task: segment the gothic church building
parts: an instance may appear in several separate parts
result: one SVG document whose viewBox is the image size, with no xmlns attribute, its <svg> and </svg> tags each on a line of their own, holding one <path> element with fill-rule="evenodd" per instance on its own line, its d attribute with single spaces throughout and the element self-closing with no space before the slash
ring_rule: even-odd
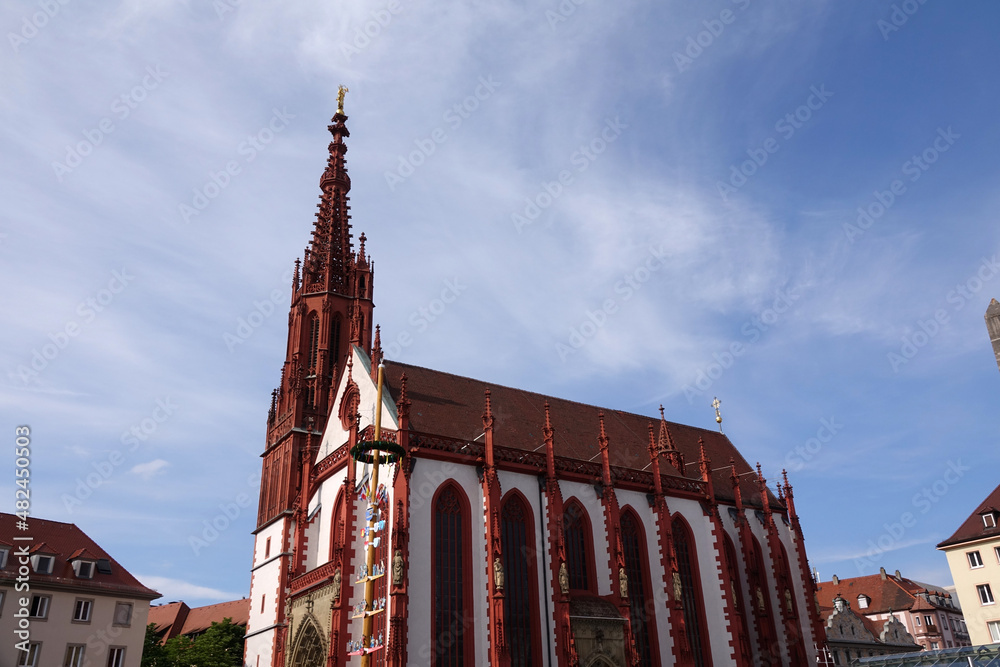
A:
<svg viewBox="0 0 1000 667">
<path fill-rule="evenodd" d="M 567 667 L 680 665 L 702 667 L 815 664 L 824 639 L 791 486 L 783 479 L 773 492 L 723 433 L 673 423 L 663 418 L 600 408 L 384 359 L 373 317 L 374 266 L 361 235 L 355 250 L 349 221 L 346 118 L 341 107 L 329 127 L 332 137 L 312 239 L 293 277 L 286 359 L 269 409 L 253 561 L 245 662 L 249 667 L 335 667 L 361 663 L 360 641 L 372 665 L 537 666 Z M 351 458 L 353 446 L 374 439 L 374 411 L 380 411 L 381 439 L 403 447 L 403 458 L 378 470 L 385 488 L 369 488 L 370 467 Z M 374 579 L 375 605 L 369 610 L 375 629 L 364 640 L 358 611 L 369 541 L 384 574 Z M 384 364 L 385 392 L 377 406 L 377 367 Z M 365 529 L 371 513 L 378 520 L 375 532 Z"/>
</svg>

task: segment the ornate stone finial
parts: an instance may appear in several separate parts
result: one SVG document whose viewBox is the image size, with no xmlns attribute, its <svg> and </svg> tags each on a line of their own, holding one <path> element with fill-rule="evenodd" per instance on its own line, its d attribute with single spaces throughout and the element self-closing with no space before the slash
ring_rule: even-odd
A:
<svg viewBox="0 0 1000 667">
<path fill-rule="evenodd" d="M 359 263 L 363 263 L 365 258 L 365 246 L 367 238 L 363 231 L 359 237 L 359 250 L 358 255 L 359 259 Z"/>
<path fill-rule="evenodd" d="M 712 406 L 715 410 L 716 416 L 716 421 L 719 426 L 720 433 L 723 433 L 722 426 L 722 419 L 720 410 L 721 402 L 716 396 L 712 402 Z"/>
<path fill-rule="evenodd" d="M 547 400 L 544 405 L 545 423 L 543 433 L 544 438 L 550 438 L 553 432 L 553 429 L 551 424 L 550 409 L 550 405 Z"/>
<path fill-rule="evenodd" d="M 483 420 L 484 428 L 488 429 L 492 428 L 494 422 L 494 418 L 491 401 L 491 393 L 490 389 L 485 389 L 485 411 L 483 415 Z"/>
<path fill-rule="evenodd" d="M 664 409 L 662 405 L 660 405 L 660 416 L 661 414 L 659 437 L 659 448 L 661 452 L 668 452 L 675 449 L 664 414 Z"/>
<path fill-rule="evenodd" d="M 599 416 L 600 431 L 599 436 L 599 445 L 602 450 L 607 449 L 609 441 L 606 433 L 604 413 L 600 411 Z"/>
<path fill-rule="evenodd" d="M 349 92 L 349 87 L 340 84 L 338 91 L 337 101 L 338 100 L 337 114 L 344 115 L 344 100 L 347 92 Z"/>
</svg>

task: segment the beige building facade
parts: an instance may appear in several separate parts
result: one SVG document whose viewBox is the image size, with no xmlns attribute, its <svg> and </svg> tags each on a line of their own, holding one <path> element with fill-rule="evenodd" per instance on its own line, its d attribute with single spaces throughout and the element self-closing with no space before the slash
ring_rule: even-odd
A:
<svg viewBox="0 0 1000 667">
<path fill-rule="evenodd" d="M 997 603 L 997 597 L 1000 593 L 1000 502 L 1000 485 L 985 499 L 950 538 L 939 544 L 937 548 L 945 552 L 973 645 L 982 645 L 1000 643 L 1000 607 Z"/>
</svg>

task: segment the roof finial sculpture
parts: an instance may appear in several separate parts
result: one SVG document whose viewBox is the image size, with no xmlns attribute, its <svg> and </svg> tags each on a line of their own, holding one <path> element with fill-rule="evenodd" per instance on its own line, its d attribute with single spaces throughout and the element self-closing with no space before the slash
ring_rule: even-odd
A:
<svg viewBox="0 0 1000 667">
<path fill-rule="evenodd" d="M 337 109 L 337 114 L 344 115 L 344 101 L 346 93 L 349 92 L 349 88 L 343 85 L 339 85 L 337 100 L 338 104 Z"/>
<path fill-rule="evenodd" d="M 719 426 L 720 433 L 723 433 L 722 424 L 722 419 L 720 410 L 721 402 L 716 396 L 712 402 L 712 406 L 715 410 L 716 416 L 716 421 Z"/>
</svg>

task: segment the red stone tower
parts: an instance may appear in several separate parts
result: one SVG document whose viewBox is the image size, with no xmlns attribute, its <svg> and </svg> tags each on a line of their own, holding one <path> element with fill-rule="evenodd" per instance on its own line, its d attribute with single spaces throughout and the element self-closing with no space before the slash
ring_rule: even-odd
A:
<svg viewBox="0 0 1000 667">
<path fill-rule="evenodd" d="M 345 125 L 347 118 L 340 107 L 328 128 L 332 135 L 327 166 L 320 180 L 321 196 L 311 241 L 302 261 L 296 260 L 292 289 L 286 359 L 282 368 L 279 388 L 272 393 L 262 474 L 258 528 L 293 507 L 301 477 L 300 462 L 315 455 L 305 456 L 309 432 L 315 433 L 311 446 L 317 447 L 331 411 L 339 379 L 344 371 L 352 343 L 369 352 L 372 341 L 372 299 L 374 266 L 365 253 L 365 236 L 361 234 L 358 252 L 353 249 L 348 201 L 351 183 L 346 168 L 344 139 L 350 135 Z"/>
</svg>

